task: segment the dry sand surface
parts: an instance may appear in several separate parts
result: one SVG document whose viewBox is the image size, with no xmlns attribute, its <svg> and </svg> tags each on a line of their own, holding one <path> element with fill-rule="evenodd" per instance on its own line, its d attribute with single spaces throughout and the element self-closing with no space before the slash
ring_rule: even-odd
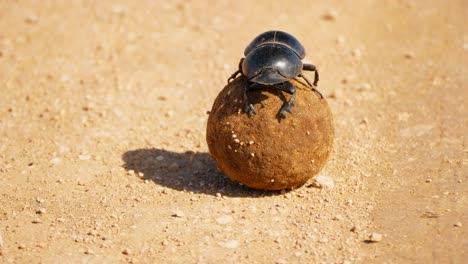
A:
<svg viewBox="0 0 468 264">
<path fill-rule="evenodd" d="M 464 0 L 444 1 L 292 1 L 178 1 L 25 1 L 1 0 L 0 9 L 0 263 L 128 262 L 137 263 L 400 263 L 466 263 L 468 256 L 467 98 L 468 92 L 468 2 Z M 336 136 L 332 156 L 321 174 L 334 180 L 334 188 L 315 188 L 312 180 L 300 188 L 287 192 L 271 192 L 251 190 L 232 182 L 218 170 L 209 155 L 205 139 L 207 112 L 237 65 L 245 47 L 257 34 L 272 29 L 284 30 L 296 36 L 308 51 L 305 61 L 317 65 L 321 75 L 318 89 L 325 95 L 334 115 Z"/>
</svg>

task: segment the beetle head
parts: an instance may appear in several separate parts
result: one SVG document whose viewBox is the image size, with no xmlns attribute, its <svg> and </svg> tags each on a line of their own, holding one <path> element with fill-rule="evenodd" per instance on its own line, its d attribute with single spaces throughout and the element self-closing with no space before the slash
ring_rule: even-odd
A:
<svg viewBox="0 0 468 264">
<path fill-rule="evenodd" d="M 288 79 L 280 73 L 278 69 L 274 68 L 265 68 L 261 70 L 261 71 L 258 75 L 254 76 L 250 81 L 261 84 L 267 85 L 271 85 L 281 83 L 287 81 Z"/>
</svg>

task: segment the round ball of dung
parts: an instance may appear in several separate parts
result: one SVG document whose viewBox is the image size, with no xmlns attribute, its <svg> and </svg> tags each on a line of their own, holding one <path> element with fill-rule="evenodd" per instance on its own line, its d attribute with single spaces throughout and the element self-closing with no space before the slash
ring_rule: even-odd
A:
<svg viewBox="0 0 468 264">
<path fill-rule="evenodd" d="M 206 137 L 211 156 L 216 162 L 220 170 L 233 180 L 252 188 L 268 190 L 291 189 L 302 185 L 319 172 L 325 165 L 331 152 L 334 136 L 334 129 L 332 113 L 325 99 L 303 83 L 295 80 L 290 81 L 296 88 L 295 104 L 285 118 L 280 117 L 279 112 L 284 103 L 292 96 L 288 93 L 266 86 L 248 92 L 248 98 L 256 109 L 257 114 L 249 117 L 245 110 L 244 91 L 249 83 L 242 75 L 226 86 L 217 97 L 209 114 Z"/>
</svg>

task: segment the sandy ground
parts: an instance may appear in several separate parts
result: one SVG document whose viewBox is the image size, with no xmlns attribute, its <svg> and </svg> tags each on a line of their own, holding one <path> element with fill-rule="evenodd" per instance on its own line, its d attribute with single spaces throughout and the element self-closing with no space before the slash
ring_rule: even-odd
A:
<svg viewBox="0 0 468 264">
<path fill-rule="evenodd" d="M 468 1 L 331 1 L 324 3 L 297 0 L 290 4 L 268 1 L 131 1 L 23 1 L 3 0 L 0 6 L 0 262 L 9 263 L 117 262 L 226 263 L 465 263 L 468 259 L 468 157 L 467 136 L 468 54 Z M 285 30 L 295 36 L 306 46 L 306 61 L 318 66 L 321 76 L 319 87 L 334 113 L 336 137 L 332 156 L 321 174 L 334 178 L 334 189 L 316 189 L 307 184 L 290 192 L 267 192 L 251 190 L 234 183 L 217 170 L 208 153 L 205 137 L 207 112 L 229 76 L 234 71 L 246 45 L 258 34 L 269 29 Z M 371 233 L 383 234 L 381 242 L 367 243 Z"/>
</svg>

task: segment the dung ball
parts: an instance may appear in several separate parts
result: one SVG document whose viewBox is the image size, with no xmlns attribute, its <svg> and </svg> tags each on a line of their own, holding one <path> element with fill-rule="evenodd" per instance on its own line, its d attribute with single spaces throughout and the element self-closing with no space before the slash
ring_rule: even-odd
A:
<svg viewBox="0 0 468 264">
<path fill-rule="evenodd" d="M 274 190 L 291 189 L 302 185 L 319 172 L 325 165 L 331 152 L 334 136 L 334 129 L 332 113 L 325 99 L 309 87 L 296 80 L 289 81 L 296 87 L 295 104 L 290 114 L 283 118 L 278 115 L 279 111 L 284 103 L 292 96 L 272 87 L 265 86 L 261 89 L 248 91 L 249 101 L 256 107 L 257 114 L 250 117 L 245 111 L 244 91 L 249 83 L 245 77 L 241 76 L 223 88 L 215 100 L 208 118 L 206 137 L 210 153 L 220 170 L 233 180 L 254 189 Z"/>
</svg>

